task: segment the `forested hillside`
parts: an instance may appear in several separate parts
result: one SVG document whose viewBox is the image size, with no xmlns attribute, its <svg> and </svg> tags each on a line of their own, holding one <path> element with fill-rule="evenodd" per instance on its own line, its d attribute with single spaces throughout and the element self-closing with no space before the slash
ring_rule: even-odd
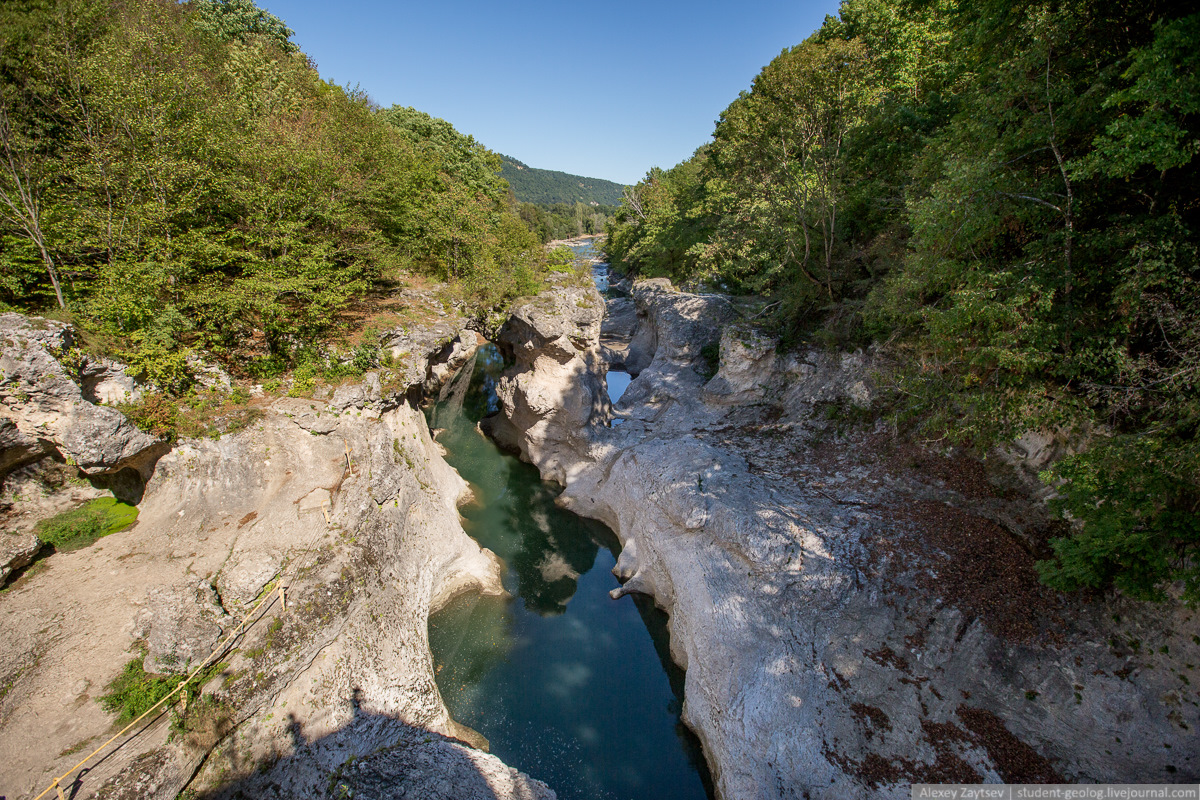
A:
<svg viewBox="0 0 1200 800">
<path fill-rule="evenodd" d="M 543 243 L 559 240 L 604 233 L 611 217 L 616 212 L 616 206 L 595 206 L 578 202 L 571 204 L 564 203 L 542 204 L 521 202 L 517 209 L 520 216 Z"/>
<path fill-rule="evenodd" d="M 552 170 L 533 168 L 509 156 L 501 155 L 501 176 L 508 181 L 517 201 L 542 205 L 563 204 L 572 205 L 578 202 L 588 205 L 615 206 L 621 201 L 623 187 L 619 184 L 604 180 L 579 176 Z"/>
<path fill-rule="evenodd" d="M 0 308 L 59 313 L 108 341 L 136 365 L 178 365 L 187 347 L 203 347 L 243 373 L 284 367 L 339 326 L 346 308 L 415 274 L 450 280 L 465 301 L 482 309 L 533 289 L 544 260 L 541 247 L 511 206 L 496 156 L 445 122 L 409 108 L 380 109 L 361 93 L 325 82 L 292 42 L 286 25 L 247 0 L 11 0 L 0 7 Z"/>
<path fill-rule="evenodd" d="M 931 437 L 985 448 L 1030 428 L 1052 431 L 1085 451 L 1060 460 L 1045 481 L 1064 481 L 1060 504 L 1074 532 L 1053 541 L 1056 558 L 1042 563 L 1044 579 L 1065 589 L 1117 587 L 1138 597 L 1161 597 L 1171 581 L 1183 580 L 1187 598 L 1200 601 L 1200 199 L 1196 157 L 1200 144 L 1200 15 L 1166 2 L 847 0 L 816 34 L 775 58 L 722 114 L 710 144 L 676 167 L 652 170 L 626 197 L 610 229 L 607 254 L 620 269 L 770 295 L 775 323 L 786 337 L 809 336 L 848 346 L 882 343 L 901 367 L 893 401 L 900 417 L 918 422 Z"/>
</svg>

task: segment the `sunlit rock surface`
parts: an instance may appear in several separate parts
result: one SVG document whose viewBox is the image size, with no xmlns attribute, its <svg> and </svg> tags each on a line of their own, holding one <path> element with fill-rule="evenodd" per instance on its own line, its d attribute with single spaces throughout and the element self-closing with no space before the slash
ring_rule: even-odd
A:
<svg viewBox="0 0 1200 800">
<path fill-rule="evenodd" d="M 1194 782 L 1200 772 L 1193 735 L 1200 720 L 1188 670 L 1200 661 L 1200 623 L 1186 608 L 1062 598 L 1037 584 L 1029 542 L 1013 534 L 1045 522 L 1034 503 L 995 490 L 978 461 L 902 440 L 862 411 L 872 400 L 873 353 L 780 352 L 750 328 L 729 328 L 739 315 L 724 297 L 676 292 L 666 280 L 636 283 L 637 328 L 626 332 L 625 366 L 638 375 L 612 410 L 620 425 L 580 428 L 570 416 L 522 417 L 520 447 L 527 454 L 585 431 L 591 445 L 556 449 L 556 459 L 530 458 L 549 477 L 567 483 L 561 504 L 610 525 L 625 547 L 615 570 L 628 590 L 649 594 L 670 614 L 671 657 L 687 669 L 685 719 L 702 740 L 721 798 L 908 797 L 910 782 Z M 561 385 L 563 380 L 534 340 L 511 377 L 517 386 Z M 714 378 L 709 356 L 719 341 L 720 353 Z M 621 332 L 609 324 L 605 335 L 618 340 Z"/>
<path fill-rule="evenodd" d="M 113 717 L 96 700 L 131 658 L 162 674 L 196 667 L 264 597 L 271 598 L 219 661 L 177 734 L 171 735 L 171 714 L 159 715 L 144 731 L 83 773 L 71 796 L 175 798 L 185 787 L 196 797 L 321 797 L 344 779 L 357 796 L 552 798 L 553 791 L 484 754 L 445 739 L 478 740 L 451 720 L 434 682 L 427 638 L 428 615 L 461 592 L 502 593 L 498 561 L 463 533 L 455 503 L 466 496 L 466 484 L 442 459 L 419 409 L 393 377 L 389 390 L 375 373 L 334 393 L 333 402 L 286 397 L 264 407 L 261 419 L 240 432 L 215 439 L 181 440 L 155 464 L 133 527 L 76 552 L 55 554 L 39 563 L 39 571 L 0 594 L 0 623 L 6 634 L 0 657 L 0 796 L 31 797 L 109 736 Z M 93 406 L 40 345 L 18 365 L 6 354 L 7 392 L 28 392 L 8 433 L 22 447 L 18 426 L 43 419 L 55 445 L 93 465 L 115 467 L 149 441 L 115 410 Z M 438 332 L 412 373 L 418 387 L 431 378 L 431 365 L 462 356 L 450 346 L 462 329 L 447 340 Z M 9 329 L 31 339 L 59 336 L 58 327 L 12 322 Z M 72 450 L 68 433 L 90 418 L 87 447 Z M 46 370 L 46 397 L 29 392 L 32 371 Z M 275 591 L 281 578 L 288 583 L 286 611 Z"/>
<path fill-rule="evenodd" d="M 589 460 L 590 433 L 608 422 L 609 403 L 603 382 L 604 363 L 598 342 L 605 302 L 593 287 L 564 286 L 545 292 L 514 309 L 507 323 L 499 330 L 498 345 L 515 364 L 499 381 L 496 390 L 504 413 L 486 421 L 485 431 L 503 445 L 518 450 L 524 459 L 538 466 L 543 478 L 566 485 L 571 467 Z"/>
</svg>

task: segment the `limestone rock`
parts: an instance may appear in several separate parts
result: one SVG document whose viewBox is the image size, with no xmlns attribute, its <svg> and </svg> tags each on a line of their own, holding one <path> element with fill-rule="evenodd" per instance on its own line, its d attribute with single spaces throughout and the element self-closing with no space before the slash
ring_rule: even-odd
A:
<svg viewBox="0 0 1200 800">
<path fill-rule="evenodd" d="M 603 359 L 597 346 L 604 302 L 594 288 L 557 287 L 515 308 L 498 336 L 498 344 L 516 362 L 500 379 L 496 389 L 504 414 L 488 420 L 488 429 L 501 444 L 515 445 L 522 457 L 538 466 L 544 478 L 566 484 L 568 465 L 579 462 L 590 446 L 586 431 L 608 423 L 610 405 L 601 375 Z"/>
<path fill-rule="evenodd" d="M 719 370 L 704 388 L 704 398 L 712 402 L 727 404 L 744 404 L 758 401 L 764 398 L 771 380 L 776 358 L 777 341 L 746 326 L 729 325 L 724 328 L 720 342 Z"/>
<path fill-rule="evenodd" d="M 611 526 L 624 547 L 614 572 L 626 583 L 612 594 L 645 593 L 669 613 L 670 656 L 686 669 L 684 721 L 700 737 L 720 798 L 897 797 L 913 782 L 1142 782 L 1194 780 L 1200 766 L 1187 756 L 1200 711 L 1177 701 L 1185 683 L 1173 675 L 1200 657 L 1200 622 L 1184 608 L 1123 604 L 1121 610 L 1059 598 L 1069 619 L 1055 644 L 1015 641 L 993 624 L 989 603 L 972 607 L 969 593 L 985 587 L 1037 597 L 1031 559 L 1019 543 L 987 526 L 1012 510 L 1002 497 L 968 497 L 945 481 L 918 485 L 874 453 L 829 441 L 821 403 L 870 406 L 877 352 L 835 353 L 813 349 L 780 355 L 767 342 L 725 329 L 737 315 L 723 298 L 678 292 L 662 279 L 634 284 L 639 319 L 625 363 L 637 376 L 619 402 L 620 427 L 578 425 L 581 440 L 555 450 L 556 458 L 531 458 L 546 478 L 566 483 L 559 504 Z M 556 387 L 559 396 L 571 396 L 551 342 L 554 325 L 545 319 L 529 334 L 526 359 L 516 387 Z M 536 454 L 546 447 L 552 392 L 538 403 L 503 403 L 517 447 Z M 705 385 L 698 369 L 701 350 L 723 337 L 720 379 Z M 938 548 L 981 547 L 989 536 L 989 556 L 966 571 Z M 1152 638 L 1159 669 L 1142 669 L 1121 637 Z M 1035 464 L 1050 446 L 1030 438 L 1025 456 Z M 990 555 L 1021 560 L 1023 576 L 986 573 L 1016 568 Z M 862 435 L 853 447 L 900 447 Z M 1115 740 L 1169 744 L 1151 751 Z M 1021 605 L 1014 615 L 1027 621 L 1036 609 Z"/>
<path fill-rule="evenodd" d="M 114 471 L 130 464 L 139 456 L 155 447 L 158 440 L 138 429 L 115 409 L 95 405 L 84 398 L 81 389 L 53 354 L 70 349 L 72 342 L 70 328 L 63 323 L 10 313 L 0 315 L 0 406 L 3 414 L 25 438 L 50 442 L 69 460 L 88 472 Z"/>
<path fill-rule="evenodd" d="M 450 316 L 428 325 L 408 326 L 385 334 L 381 337 L 383 354 L 393 363 L 391 367 L 400 373 L 399 383 L 403 386 L 423 385 L 433 377 L 430 372 L 430 362 L 439 360 L 435 357 L 451 345 L 447 358 L 454 352 L 452 343 L 461 337 L 465 340 L 472 338 L 473 334 L 464 334 L 467 321 L 457 316 Z"/>
<path fill-rule="evenodd" d="M 19 465 L 41 458 L 47 451 L 47 445 L 35 438 L 24 434 L 13 421 L 7 418 L 0 417 L 0 478 Z"/>
<path fill-rule="evenodd" d="M 653 364 L 662 372 L 666 366 L 692 366 L 700 359 L 704 348 L 719 343 L 723 326 L 738 318 L 727 298 L 721 295 L 703 295 L 680 292 L 665 278 L 635 281 L 632 294 L 638 309 L 638 325 L 633 335 L 625 365 L 627 370 L 635 376 Z"/>
<path fill-rule="evenodd" d="M 456 337 L 430 356 L 428 374 L 423 387 L 427 397 L 437 397 L 439 401 L 444 400 L 451 380 L 473 356 L 479 345 L 479 336 L 473 331 L 463 329 Z"/>
<path fill-rule="evenodd" d="M 786 386 L 785 395 L 781 402 L 784 407 L 805 416 L 814 404 L 844 401 L 861 408 L 869 407 L 874 396 L 871 386 L 872 354 L 867 352 L 835 353 L 812 349 L 788 354 L 776 368 L 783 374 L 780 383 Z"/>
<path fill-rule="evenodd" d="M 127 374 L 125 365 L 111 359 L 91 356 L 84 358 L 80 371 L 79 380 L 81 392 L 84 398 L 90 402 L 105 405 L 115 405 L 121 403 L 134 402 L 141 398 L 142 393 L 133 378 Z"/>
<path fill-rule="evenodd" d="M 315 435 L 329 434 L 337 429 L 339 418 L 332 408 L 321 402 L 302 398 L 285 397 L 278 400 L 272 406 L 274 410 L 290 419 L 303 429 Z M 369 396 L 369 390 L 360 385 L 358 388 L 359 396 Z"/>
<path fill-rule="evenodd" d="M 201 581 L 197 583 L 154 587 L 149 592 L 147 602 L 138 619 L 139 634 L 146 640 L 147 653 L 143 663 L 145 671 L 153 673 L 188 673 L 210 655 L 225 629 L 233 622 L 217 605 L 215 592 L 208 583 Z"/>
<path fill-rule="evenodd" d="M 3 585 L 11 573 L 28 565 L 42 548 L 42 542 L 31 532 L 11 532 L 5 531 L 0 533 L 0 585 Z"/>
<path fill-rule="evenodd" d="M 196 353 L 190 353 L 186 362 L 196 378 L 196 382 L 203 388 L 227 392 L 231 391 L 233 385 L 230 375 L 218 364 L 206 360 Z"/>
<path fill-rule="evenodd" d="M 78 742 L 103 741 L 113 719 L 95 699 L 121 670 L 143 636 L 149 652 L 143 666 L 156 672 L 193 666 L 260 596 L 267 600 L 222 661 L 226 671 L 204 688 L 205 701 L 187 730 L 168 742 L 170 719 L 155 723 L 81 775 L 78 795 L 175 797 L 186 787 L 205 797 L 240 796 L 321 797 L 344 766 L 379 755 L 378 770 L 389 770 L 386 752 L 414 743 L 425 778 L 409 783 L 419 795 L 453 775 L 449 796 L 473 768 L 495 800 L 552 797 L 539 783 L 459 744 L 426 746 L 458 731 L 438 693 L 427 638 L 428 616 L 459 592 L 503 593 L 499 560 L 464 534 L 456 506 L 467 485 L 441 458 L 421 411 L 402 394 L 386 397 L 378 375 L 369 375 L 327 404 L 303 398 L 279 399 L 256 424 L 218 439 L 182 440 L 158 461 L 139 507 L 139 524 L 81 551 L 56 553 L 45 560 L 46 568 L 2 596 L 7 648 L 0 648 L 0 740 L 0 796 L 33 796 L 49 774 L 61 774 L 79 759 Z M 288 579 L 287 608 L 264 590 L 277 575 Z M 10 473 L 12 488 L 18 487 L 43 460 Z M 355 778 L 374 786 L 370 772 L 359 770 Z M 85 403 L 56 381 L 70 402 Z M 423 361 L 417 385 L 427 376 Z"/>
<path fill-rule="evenodd" d="M 333 793 L 344 792 L 346 796 L 383 799 L 418 798 L 425 800 L 494 800 L 501 797 L 516 800 L 554 800 L 558 796 L 544 783 L 533 779 L 502 763 L 497 758 L 444 737 L 432 737 L 410 730 L 400 743 L 355 763 L 341 773 L 333 788 Z"/>
</svg>

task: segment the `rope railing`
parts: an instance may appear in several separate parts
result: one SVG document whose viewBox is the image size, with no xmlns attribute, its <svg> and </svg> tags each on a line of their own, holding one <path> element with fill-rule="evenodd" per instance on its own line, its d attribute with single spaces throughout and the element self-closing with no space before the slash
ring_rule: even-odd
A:
<svg viewBox="0 0 1200 800">
<path fill-rule="evenodd" d="M 287 610 L 287 589 L 290 584 L 285 572 L 281 572 L 276 587 L 263 596 L 250 612 L 246 614 L 231 633 L 211 652 L 209 656 L 169 693 L 90 753 L 66 772 L 59 776 L 32 800 L 40 800 L 52 791 L 57 791 L 58 799 L 65 800 L 62 787 L 62 782 L 73 775 L 95 757 L 153 713 L 160 709 L 171 698 L 187 688 L 189 684 L 221 654 L 225 653 L 233 641 L 244 632 L 246 626 L 271 599 L 278 592 L 282 612 Z M 351 452 L 348 441 L 344 440 L 345 455 L 348 474 L 353 475 Z M 303 560 L 311 551 L 316 539 L 315 534 L 293 566 Z M 321 509 L 327 526 L 333 524 L 332 516 L 323 501 Z M 186 707 L 186 694 L 184 701 Z"/>
<path fill-rule="evenodd" d="M 210 665 L 217 656 L 225 652 L 229 646 L 242 632 L 248 622 L 278 593 L 285 611 L 286 603 L 286 583 L 281 576 L 278 586 L 266 594 L 250 612 L 246 614 L 238 625 L 199 666 L 195 669 L 174 689 L 81 760 L 69 770 L 58 777 L 33 799 L 39 800 L 56 789 L 59 798 L 64 798 L 62 787 L 62 783 L 108 747 L 138 725 L 143 720 L 158 710 L 174 696 L 185 689 L 196 676 Z"/>
</svg>

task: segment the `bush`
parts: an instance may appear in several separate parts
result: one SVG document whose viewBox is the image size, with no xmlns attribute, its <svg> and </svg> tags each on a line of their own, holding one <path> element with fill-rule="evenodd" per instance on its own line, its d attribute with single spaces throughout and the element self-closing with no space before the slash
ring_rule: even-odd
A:
<svg viewBox="0 0 1200 800">
<path fill-rule="evenodd" d="M 184 677 L 180 675 L 170 676 L 157 675 L 145 672 L 142 663 L 143 657 L 139 656 L 128 662 L 120 674 L 106 687 L 108 691 L 98 699 L 106 711 L 118 713 L 116 724 L 123 725 L 137 718 L 151 708 L 180 684 Z"/>
<path fill-rule="evenodd" d="M 1112 586 L 1137 599 L 1164 600 L 1166 583 L 1183 581 L 1183 600 L 1190 605 L 1200 602 L 1200 493 L 1196 480 L 1200 467 L 1200 449 L 1193 441 L 1182 446 L 1162 436 L 1116 436 L 1084 453 L 1069 456 L 1057 464 L 1048 479 L 1065 479 L 1057 506 L 1083 524 L 1073 535 L 1051 540 L 1056 558 L 1037 564 L 1044 582 L 1060 590 L 1105 589 Z"/>
<path fill-rule="evenodd" d="M 145 655 L 144 651 L 127 663 L 120 674 L 106 687 L 107 692 L 98 699 L 106 711 L 118 713 L 116 724 L 123 725 L 139 717 L 180 685 L 187 676 L 181 675 L 161 675 L 145 672 L 143 662 Z M 206 666 L 182 692 L 187 695 L 189 712 L 184 719 L 176 719 L 173 724 L 174 731 L 191 731 L 205 716 L 219 717 L 222 710 L 214 701 L 204 697 L 205 702 L 198 703 L 201 688 L 229 665 L 223 662 Z M 218 724 L 226 725 L 227 719 Z"/>
<path fill-rule="evenodd" d="M 179 420 L 179 411 L 177 403 L 163 394 L 145 394 L 138 402 L 118 405 L 118 409 L 138 428 L 152 435 L 172 441 L 178 436 Z"/>
<path fill-rule="evenodd" d="M 109 497 L 94 500 L 80 507 L 63 513 L 39 523 L 35 531 L 38 538 L 59 551 L 77 550 L 90 545 L 100 538 L 125 529 L 136 521 L 138 514 L 137 508 Z"/>
</svg>

